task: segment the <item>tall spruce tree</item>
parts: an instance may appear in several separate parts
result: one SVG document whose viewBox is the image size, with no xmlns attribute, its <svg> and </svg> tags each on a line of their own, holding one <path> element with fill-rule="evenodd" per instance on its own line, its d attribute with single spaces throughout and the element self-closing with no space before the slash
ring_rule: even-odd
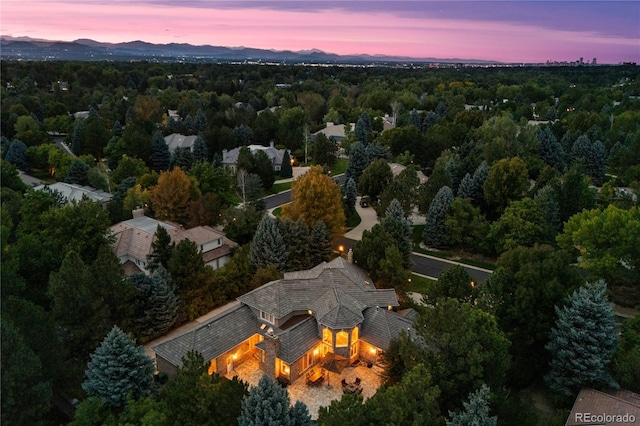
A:
<svg viewBox="0 0 640 426">
<path fill-rule="evenodd" d="M 310 252 L 311 238 L 309 229 L 303 219 L 299 218 L 296 222 L 289 220 L 285 220 L 279 221 L 279 227 L 284 243 L 287 248 L 287 260 L 286 271 L 293 271 L 307 269 L 315 265 L 310 265 Z"/>
<path fill-rule="evenodd" d="M 15 165 L 19 169 L 23 171 L 27 171 L 29 169 L 29 165 L 26 154 L 27 150 L 27 146 L 21 141 L 15 138 L 8 146 L 5 157 L 6 161 Z"/>
<path fill-rule="evenodd" d="M 349 157 L 347 169 L 345 173 L 345 177 L 348 181 L 351 177 L 357 184 L 360 177 L 369 164 L 370 160 L 366 147 L 363 143 L 358 141 L 352 145 Z"/>
<path fill-rule="evenodd" d="M 166 269 L 174 247 L 175 243 L 171 242 L 171 238 L 166 229 L 162 226 L 158 226 L 154 234 L 154 238 L 151 245 L 152 250 L 147 259 L 148 264 L 147 268 L 152 272 L 156 270 L 159 266 L 163 266 Z"/>
<path fill-rule="evenodd" d="M 474 190 L 474 184 L 472 176 L 467 172 L 462 179 L 458 187 L 457 196 L 461 198 L 472 198 Z"/>
<path fill-rule="evenodd" d="M 475 202 L 476 205 L 484 200 L 484 194 L 483 189 L 484 183 L 490 172 L 490 167 L 486 161 L 482 161 L 482 163 L 478 166 L 474 172 L 473 177 L 473 192 L 471 193 L 471 197 Z"/>
<path fill-rule="evenodd" d="M 567 306 L 560 308 L 556 307 L 557 318 L 555 327 L 551 331 L 550 340 L 546 347 L 551 354 L 550 372 L 545 376 L 545 380 L 550 389 L 557 394 L 568 397 L 574 396 L 584 386 L 599 388 L 606 387 L 618 388 L 618 385 L 606 368 L 615 354 L 618 344 L 618 331 L 613 308 L 606 295 L 606 283 L 602 280 L 592 283 L 587 283 L 569 297 Z"/>
<path fill-rule="evenodd" d="M 199 135 L 195 140 L 193 145 L 192 156 L 194 162 L 203 161 L 208 161 L 208 150 L 206 144 L 202 138 Z"/>
<path fill-rule="evenodd" d="M 385 211 L 385 216 L 381 221 L 382 226 L 389 235 L 393 237 L 397 244 L 398 249 L 403 259 L 403 267 L 407 269 L 411 268 L 412 264 L 411 257 L 413 244 L 411 239 L 412 231 L 412 224 L 410 220 L 405 217 L 405 212 L 401 204 L 397 199 L 393 199 Z"/>
<path fill-rule="evenodd" d="M 153 284 L 149 298 L 150 309 L 149 315 L 152 319 L 152 323 L 150 329 L 155 336 L 159 336 L 170 330 L 175 323 L 177 318 L 178 301 L 171 278 L 167 270 L 161 264 L 151 275 Z"/>
<path fill-rule="evenodd" d="M 357 187 L 354 178 L 349 178 L 346 183 L 344 187 L 344 202 L 346 209 L 352 212 L 355 211 L 355 206 L 357 199 Z"/>
<path fill-rule="evenodd" d="M 284 151 L 281 168 L 279 173 L 281 178 L 292 178 L 293 176 L 293 172 L 291 162 L 291 158 L 288 150 L 285 149 Z"/>
<path fill-rule="evenodd" d="M 325 261 L 328 261 L 331 254 L 331 235 L 328 228 L 323 221 L 318 220 L 311 230 L 309 247 L 310 251 L 309 255 L 310 259 L 310 267 L 315 266 Z"/>
<path fill-rule="evenodd" d="M 543 161 L 550 166 L 555 168 L 559 172 L 563 172 L 565 167 L 564 159 L 565 155 L 564 150 L 561 144 L 557 139 L 549 127 L 546 127 L 538 131 L 537 136 L 540 143 L 538 152 Z"/>
<path fill-rule="evenodd" d="M 259 224 L 250 247 L 249 260 L 252 266 L 257 269 L 266 267 L 270 265 L 275 265 L 281 271 L 285 270 L 287 258 L 287 250 L 285 243 L 278 226 L 277 220 L 265 214 Z"/>
<path fill-rule="evenodd" d="M 448 186 L 445 186 L 440 189 L 431 203 L 427 214 L 425 226 L 422 237 L 424 244 L 428 246 L 437 248 L 443 245 L 444 238 L 446 229 L 445 224 L 446 215 L 449 208 L 454 199 L 452 191 Z"/>
<path fill-rule="evenodd" d="M 160 130 L 156 130 L 152 135 L 151 144 L 151 163 L 152 169 L 158 172 L 163 171 L 168 169 L 171 163 L 171 155 L 167 144 Z"/>
<path fill-rule="evenodd" d="M 150 394 L 154 384 L 153 379 L 154 365 L 152 360 L 144 354 L 144 350 L 141 346 L 136 347 L 134 341 L 117 327 L 113 327 L 92 355 L 87 367 L 85 380 L 82 384 L 82 388 L 88 395 L 98 397 L 107 406 L 118 408 L 124 406 L 130 394 L 135 400 Z"/>
<path fill-rule="evenodd" d="M 454 413 L 450 411 L 449 414 L 451 420 L 447 422 L 447 426 L 497 426 L 497 417 L 489 417 L 490 408 L 489 405 L 490 389 L 487 385 L 483 384 L 479 389 L 469 395 L 469 402 L 463 402 L 464 410 Z"/>
<path fill-rule="evenodd" d="M 302 403 L 298 404 L 293 408 L 290 404 L 290 400 L 287 391 L 283 388 L 274 380 L 263 374 L 257 386 L 251 388 L 248 395 L 243 399 L 242 404 L 241 413 L 238 419 L 238 426 L 259 426 L 268 425 L 297 426 L 304 426 L 313 424 L 306 408 Z"/>
</svg>

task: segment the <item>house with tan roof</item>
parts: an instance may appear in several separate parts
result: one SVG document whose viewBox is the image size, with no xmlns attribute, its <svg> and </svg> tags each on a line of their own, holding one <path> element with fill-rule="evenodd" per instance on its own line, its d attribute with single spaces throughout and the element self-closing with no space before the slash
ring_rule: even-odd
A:
<svg viewBox="0 0 640 426">
<path fill-rule="evenodd" d="M 133 219 L 121 222 L 111 227 L 111 231 L 115 238 L 114 249 L 120 261 L 127 276 L 142 272 L 147 273 L 148 257 L 152 252 L 152 246 L 157 228 L 161 226 L 166 229 L 173 243 L 177 244 L 182 240 L 187 239 L 195 243 L 202 255 L 205 265 L 217 269 L 225 265 L 230 258 L 232 249 L 237 244 L 229 239 L 221 232 L 209 226 L 200 226 L 188 229 L 184 229 L 180 224 L 161 221 L 145 216 L 142 209 L 136 209 Z"/>
<path fill-rule="evenodd" d="M 589 388 L 582 388 L 575 401 L 569 416 L 565 424 L 566 426 L 605 425 L 623 425 L 636 424 L 640 423 L 640 395 L 624 389 L 601 391 Z"/>
<path fill-rule="evenodd" d="M 271 377 L 286 383 L 294 382 L 317 365 L 331 359 L 349 364 L 363 361 L 368 364 L 375 364 L 381 355 L 402 332 L 413 334 L 414 310 L 394 311 L 399 305 L 394 289 L 377 289 L 364 270 L 345 259 L 339 257 L 329 262 L 325 262 L 309 270 L 284 273 L 283 279 L 270 282 L 240 297 L 226 309 L 179 335 L 152 347 L 156 360 L 157 369 L 172 376 L 182 364 L 182 358 L 191 350 L 199 352 L 209 364 L 209 373 L 226 374 L 247 360 L 258 359 L 258 368 Z"/>
</svg>

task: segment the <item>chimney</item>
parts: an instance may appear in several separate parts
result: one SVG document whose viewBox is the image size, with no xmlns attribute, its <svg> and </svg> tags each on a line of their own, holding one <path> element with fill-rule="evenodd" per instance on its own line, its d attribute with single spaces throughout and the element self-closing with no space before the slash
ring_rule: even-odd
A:
<svg viewBox="0 0 640 426">
<path fill-rule="evenodd" d="M 145 216 L 144 212 L 144 208 L 142 208 L 138 206 L 137 208 L 132 210 L 133 219 L 134 218 L 138 218 L 143 217 Z"/>
<path fill-rule="evenodd" d="M 349 263 L 353 263 L 353 252 L 351 248 L 350 248 L 347 254 L 347 260 Z"/>
<path fill-rule="evenodd" d="M 280 348 L 280 342 L 278 337 L 271 332 L 265 333 L 264 338 L 265 357 L 264 366 L 264 371 L 266 375 L 274 379 L 275 379 L 277 375 L 276 368 L 276 359 L 278 355 Z"/>
</svg>

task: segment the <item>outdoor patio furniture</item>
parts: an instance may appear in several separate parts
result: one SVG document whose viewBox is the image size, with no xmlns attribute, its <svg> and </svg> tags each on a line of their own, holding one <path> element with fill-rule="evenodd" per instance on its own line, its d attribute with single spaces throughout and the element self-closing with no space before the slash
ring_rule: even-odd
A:
<svg viewBox="0 0 640 426">
<path fill-rule="evenodd" d="M 341 384 L 342 382 L 343 389 L 346 385 L 347 387 L 347 384 L 346 379 L 343 378 Z"/>
<path fill-rule="evenodd" d="M 343 387 L 343 393 L 355 393 L 359 394 L 362 393 L 362 387 L 353 383 L 348 383 L 347 385 Z"/>
<path fill-rule="evenodd" d="M 322 370 L 313 370 L 308 373 L 307 374 L 307 384 L 312 386 L 320 384 L 324 379 L 324 374 Z"/>
<path fill-rule="evenodd" d="M 361 381 L 362 380 L 358 377 L 356 378 L 354 383 L 358 386 L 360 385 Z"/>
</svg>

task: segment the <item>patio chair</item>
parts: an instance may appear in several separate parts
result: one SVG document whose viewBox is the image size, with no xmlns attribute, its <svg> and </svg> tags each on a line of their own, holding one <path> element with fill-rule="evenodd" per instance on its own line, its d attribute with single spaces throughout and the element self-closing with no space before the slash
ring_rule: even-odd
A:
<svg viewBox="0 0 640 426">
<path fill-rule="evenodd" d="M 358 386 L 360 386 L 361 380 L 361 379 L 357 377 L 355 380 L 355 384 Z"/>
<path fill-rule="evenodd" d="M 343 378 L 341 382 L 342 384 L 342 386 L 343 388 L 347 386 L 347 383 L 345 378 Z"/>
</svg>

